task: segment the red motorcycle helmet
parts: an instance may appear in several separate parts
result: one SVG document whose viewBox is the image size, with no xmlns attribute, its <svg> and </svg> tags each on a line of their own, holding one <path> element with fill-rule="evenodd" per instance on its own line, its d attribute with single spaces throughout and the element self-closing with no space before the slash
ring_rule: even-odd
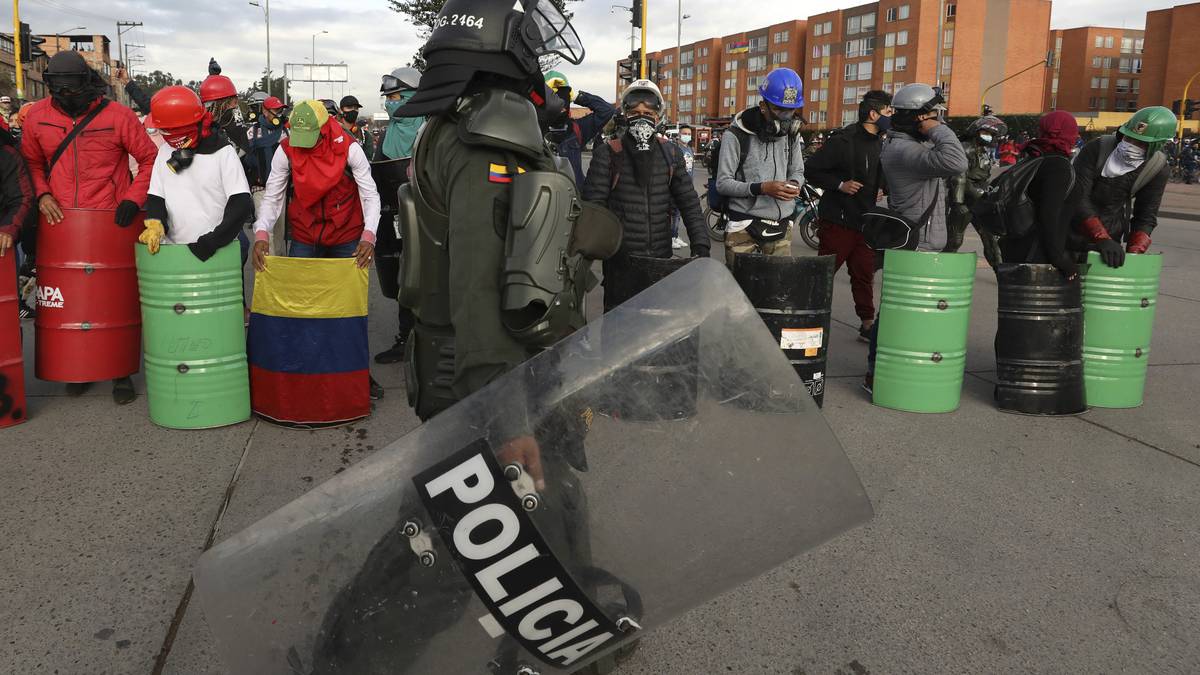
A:
<svg viewBox="0 0 1200 675">
<path fill-rule="evenodd" d="M 163 88 L 152 97 L 151 110 L 146 125 L 166 132 L 168 131 L 195 127 L 205 115 L 205 109 L 200 99 L 195 92 L 187 87 L 177 85 Z"/>
<path fill-rule="evenodd" d="M 200 98 L 202 102 L 206 104 L 215 101 L 237 96 L 238 92 L 234 84 L 231 79 L 223 75 L 211 75 L 203 81 L 200 87 Z"/>
</svg>

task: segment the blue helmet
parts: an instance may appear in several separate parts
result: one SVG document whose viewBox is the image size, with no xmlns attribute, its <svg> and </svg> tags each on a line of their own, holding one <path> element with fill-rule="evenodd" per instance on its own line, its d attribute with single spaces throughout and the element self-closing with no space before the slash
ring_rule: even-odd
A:
<svg viewBox="0 0 1200 675">
<path fill-rule="evenodd" d="M 777 68 L 768 74 L 759 87 L 760 96 L 769 103 L 779 108 L 796 109 L 804 106 L 803 89 L 803 83 L 800 75 L 790 68 Z"/>
</svg>

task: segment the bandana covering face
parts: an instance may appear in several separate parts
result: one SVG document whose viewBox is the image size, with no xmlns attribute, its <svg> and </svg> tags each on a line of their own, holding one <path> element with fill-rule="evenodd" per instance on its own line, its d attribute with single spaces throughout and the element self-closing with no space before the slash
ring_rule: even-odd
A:
<svg viewBox="0 0 1200 675">
<path fill-rule="evenodd" d="M 310 208 L 319 202 L 341 179 L 347 163 L 350 148 L 354 141 L 333 118 L 329 118 L 320 129 L 318 140 L 312 148 L 307 149 L 293 146 L 290 154 L 291 170 L 295 191 L 295 198 L 304 208 Z"/>
<path fill-rule="evenodd" d="M 207 112 L 198 124 L 178 129 L 160 130 L 166 143 L 171 147 L 177 149 L 193 148 L 197 146 L 202 138 L 211 134 L 212 114 Z"/>
<path fill-rule="evenodd" d="M 630 121 L 628 129 L 630 137 L 635 141 L 636 145 L 635 150 L 644 152 L 650 150 L 650 142 L 654 137 L 656 129 L 656 125 L 649 118 L 643 117 L 639 117 Z"/>
<path fill-rule="evenodd" d="M 1117 145 L 1113 152 L 1109 157 L 1102 172 L 1102 177 L 1109 178 L 1122 176 L 1135 170 L 1143 164 L 1146 158 L 1146 150 L 1123 139 Z"/>
</svg>

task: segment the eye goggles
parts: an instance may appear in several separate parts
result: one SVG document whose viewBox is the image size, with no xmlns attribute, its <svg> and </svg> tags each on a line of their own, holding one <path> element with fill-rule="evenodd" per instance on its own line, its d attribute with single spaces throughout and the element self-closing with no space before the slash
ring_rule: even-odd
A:
<svg viewBox="0 0 1200 675">
<path fill-rule="evenodd" d="M 649 106 L 656 112 L 661 112 L 663 106 L 660 98 L 648 91 L 631 92 L 622 102 L 622 107 L 626 112 L 631 111 L 639 105 L 644 104 Z"/>
</svg>

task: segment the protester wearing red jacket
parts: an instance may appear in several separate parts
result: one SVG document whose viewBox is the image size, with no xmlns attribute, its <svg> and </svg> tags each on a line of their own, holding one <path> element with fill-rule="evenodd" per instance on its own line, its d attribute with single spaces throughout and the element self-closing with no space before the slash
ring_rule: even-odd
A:
<svg viewBox="0 0 1200 675">
<path fill-rule="evenodd" d="M 35 103 L 24 122 L 21 151 L 27 162 L 41 214 L 53 225 L 63 219 L 63 208 L 115 210 L 115 223 L 123 228 L 130 225 L 145 202 L 157 149 L 131 109 L 103 97 L 104 82 L 76 51 L 63 51 L 51 58 L 43 75 L 52 96 Z M 119 404 L 131 403 L 137 396 L 128 377 L 114 381 L 113 398 Z M 68 135 L 96 110 L 100 110 L 54 161 L 56 153 Z M 76 396 L 86 390 L 87 384 L 69 384 L 67 392 Z M 131 176 L 128 156 L 133 156 L 138 166 L 137 178 Z"/>
</svg>

